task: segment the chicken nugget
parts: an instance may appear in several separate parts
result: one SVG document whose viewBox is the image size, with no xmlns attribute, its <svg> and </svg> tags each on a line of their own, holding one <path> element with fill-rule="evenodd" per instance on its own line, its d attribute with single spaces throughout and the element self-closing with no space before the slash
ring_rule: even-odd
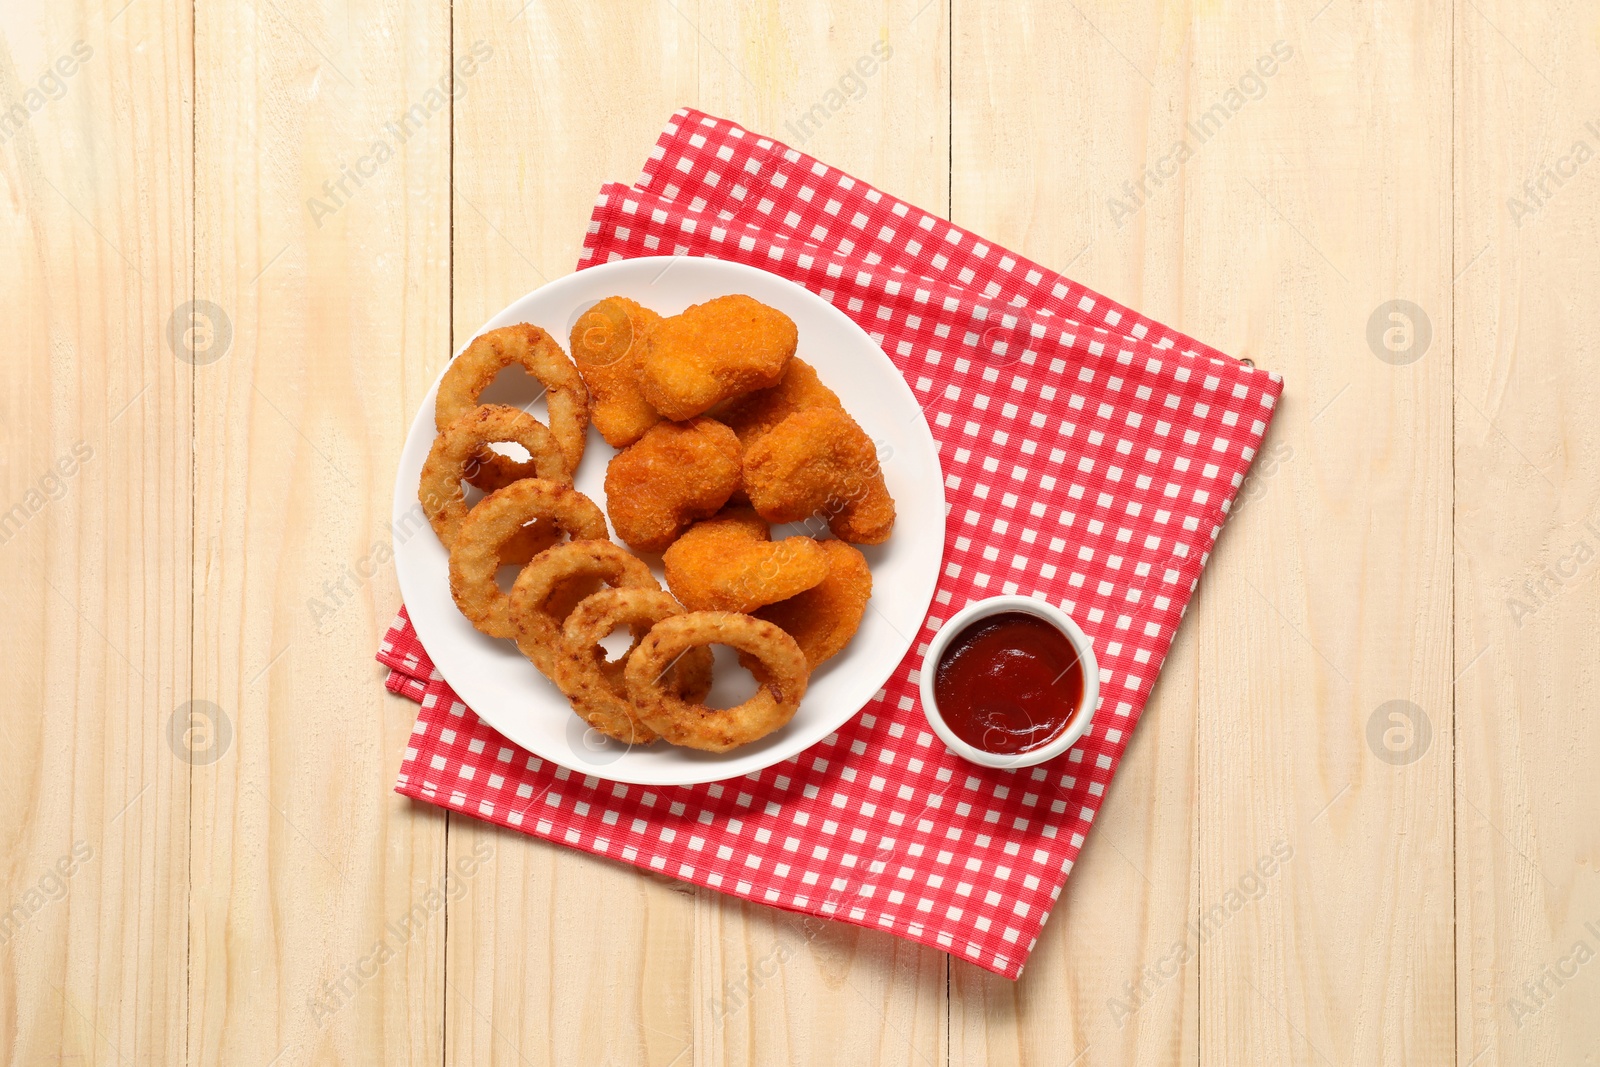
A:
<svg viewBox="0 0 1600 1067">
<path fill-rule="evenodd" d="M 726 611 L 748 613 L 759 607 L 793 597 L 823 582 L 829 574 L 829 557 L 822 545 L 808 537 L 792 537 L 773 543 L 767 523 L 748 509 L 731 509 L 716 517 L 696 524 L 673 543 L 662 556 L 667 585 L 683 605 L 691 611 Z"/>
<path fill-rule="evenodd" d="M 662 418 L 641 393 L 638 380 L 638 360 L 651 331 L 662 321 L 661 316 L 628 298 L 617 296 L 601 300 L 578 318 L 571 331 L 570 345 L 573 359 L 589 393 L 589 417 L 608 444 L 617 449 L 631 445 Z"/>
<path fill-rule="evenodd" d="M 820 380 L 814 368 L 796 355 L 788 362 L 782 378 L 776 385 L 727 401 L 714 410 L 712 415 L 732 428 L 746 449 L 758 438 L 791 414 L 804 410 L 820 407 L 842 412 L 843 408 L 837 395 Z"/>
<path fill-rule="evenodd" d="M 721 401 L 778 383 L 799 339 L 796 325 L 788 316 L 743 294 L 719 297 L 662 320 L 651 329 L 639 357 L 638 380 L 644 399 L 667 419 L 683 420 L 702 414 Z"/>
<path fill-rule="evenodd" d="M 739 486 L 741 449 L 736 435 L 727 426 L 706 417 L 684 423 L 662 422 L 651 428 L 634 444 L 616 454 L 608 465 L 604 483 L 607 511 L 618 538 L 638 552 L 659 552 L 666 548 L 695 521 L 715 514 Z"/>
<path fill-rule="evenodd" d="M 817 407 L 790 415 L 756 440 L 744 454 L 743 487 L 758 515 L 772 523 L 824 521 L 838 538 L 857 544 L 877 544 L 887 540 L 895 519 L 895 506 L 885 484 L 873 442 L 846 412 Z"/>
<path fill-rule="evenodd" d="M 796 639 L 812 670 L 842 650 L 857 633 L 872 591 L 872 577 L 866 558 L 859 550 L 841 540 L 831 539 L 818 543 L 828 560 L 828 575 L 821 583 L 788 599 L 762 607 L 752 613 L 757 617 L 773 623 Z"/>
</svg>

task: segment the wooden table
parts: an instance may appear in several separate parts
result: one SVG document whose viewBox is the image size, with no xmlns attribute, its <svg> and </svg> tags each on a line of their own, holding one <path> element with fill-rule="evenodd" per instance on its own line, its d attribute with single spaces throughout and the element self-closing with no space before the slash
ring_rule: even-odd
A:
<svg viewBox="0 0 1600 1067">
<path fill-rule="evenodd" d="M 1597 245 L 1600 211 L 1600 19 L 1582 5 L 1483 0 L 1176 1 L 1135 15 L 1109 0 L 1027 4 L 956 0 L 818 5 L 430 0 L 113 0 L 9 7 L 0 16 L 0 317 L 8 337 L 0 396 L 0 632 L 8 691 L 0 738 L 0 1061 L 21 1064 L 680 1064 L 1576 1064 L 1600 1049 L 1600 733 L 1594 635 L 1600 592 Z M 372 653 L 400 598 L 383 553 L 396 456 L 413 413 L 450 351 L 509 300 L 572 269 L 599 183 L 633 178 L 673 108 L 691 104 L 787 141 L 1287 378 L 1286 398 L 1067 891 L 1019 984 L 882 934 L 797 919 L 418 806 L 391 792 L 415 706 L 386 694 Z M 385 926 L 423 903 L 427 917 L 392 955 L 372 962 Z M 879 40 L 893 50 L 871 77 L 845 77 Z"/>
</svg>

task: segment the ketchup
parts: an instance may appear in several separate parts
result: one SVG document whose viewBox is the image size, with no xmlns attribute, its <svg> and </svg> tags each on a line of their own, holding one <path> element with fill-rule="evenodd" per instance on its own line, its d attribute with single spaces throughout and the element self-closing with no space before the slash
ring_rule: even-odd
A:
<svg viewBox="0 0 1600 1067">
<path fill-rule="evenodd" d="M 1051 623 L 1026 611 L 996 613 L 973 622 L 958 633 L 943 652 L 936 669 L 934 692 L 938 713 L 957 736 L 969 744 L 991 753 L 1012 754 L 1027 752 L 1050 742 L 1068 727 L 1084 695 L 1084 669 L 1071 640 Z"/>
</svg>

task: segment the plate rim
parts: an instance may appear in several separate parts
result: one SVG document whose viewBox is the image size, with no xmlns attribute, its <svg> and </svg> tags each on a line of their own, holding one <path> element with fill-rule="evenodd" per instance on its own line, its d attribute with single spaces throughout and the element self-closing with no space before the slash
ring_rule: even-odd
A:
<svg viewBox="0 0 1600 1067">
<path fill-rule="evenodd" d="M 920 429 L 935 475 L 927 489 L 936 503 L 938 553 L 915 596 L 921 612 L 916 630 L 875 681 L 874 690 L 880 690 L 915 648 L 917 636 L 929 610 L 942 572 L 948 526 L 948 510 L 938 442 L 933 435 L 922 406 L 902 372 L 866 330 L 829 301 L 797 282 L 750 264 L 704 256 L 657 256 L 616 259 L 578 269 L 518 296 L 476 328 L 441 367 L 419 404 L 397 457 L 390 529 L 400 528 L 416 503 L 416 493 L 403 482 L 406 458 L 415 435 L 432 436 L 432 402 L 445 372 L 473 341 L 485 331 L 525 319 L 514 310 L 540 292 L 580 284 L 579 279 L 592 280 L 593 272 L 612 273 L 611 269 L 692 260 L 741 274 L 755 273 L 797 291 L 807 301 L 865 340 L 890 371 L 897 388 L 920 414 L 914 425 Z M 514 738 L 482 712 L 472 709 L 487 726 L 518 747 L 573 773 L 625 784 L 663 787 L 696 785 L 728 780 L 758 773 L 806 751 L 842 728 L 864 710 L 870 699 L 833 720 L 826 730 L 793 747 L 775 746 L 769 759 L 757 766 L 722 772 L 714 762 L 704 764 L 705 772 L 668 776 L 627 774 L 625 758 L 600 767 L 566 762 L 562 755 L 539 751 Z M 400 566 L 401 547 L 397 545 L 392 553 L 403 606 L 408 608 L 406 568 Z M 429 654 L 435 670 L 453 691 L 459 692 L 446 670 Z M 426 644 L 415 616 L 410 616 L 412 628 L 426 652 Z"/>
</svg>

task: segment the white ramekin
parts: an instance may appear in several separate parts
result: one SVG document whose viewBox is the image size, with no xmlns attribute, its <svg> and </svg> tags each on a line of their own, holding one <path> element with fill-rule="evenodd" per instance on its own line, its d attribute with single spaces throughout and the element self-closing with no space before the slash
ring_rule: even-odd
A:
<svg viewBox="0 0 1600 1067">
<path fill-rule="evenodd" d="M 1030 767 L 1047 761 L 1067 751 L 1087 732 L 1092 722 L 1099 698 L 1099 674 L 1096 658 L 1088 638 L 1067 613 L 1042 601 L 1018 595 L 992 597 L 973 602 L 944 622 L 931 642 L 923 659 L 919 678 L 921 702 L 924 713 L 934 731 L 951 751 L 973 763 L 994 768 Z M 1048 744 L 1020 753 L 993 753 L 969 744 L 958 737 L 940 715 L 935 698 L 934 685 L 938 664 L 948 644 L 971 623 L 984 617 L 1005 612 L 1021 612 L 1031 614 L 1052 624 L 1066 636 L 1080 657 L 1084 673 L 1082 702 L 1065 730 Z"/>
</svg>

